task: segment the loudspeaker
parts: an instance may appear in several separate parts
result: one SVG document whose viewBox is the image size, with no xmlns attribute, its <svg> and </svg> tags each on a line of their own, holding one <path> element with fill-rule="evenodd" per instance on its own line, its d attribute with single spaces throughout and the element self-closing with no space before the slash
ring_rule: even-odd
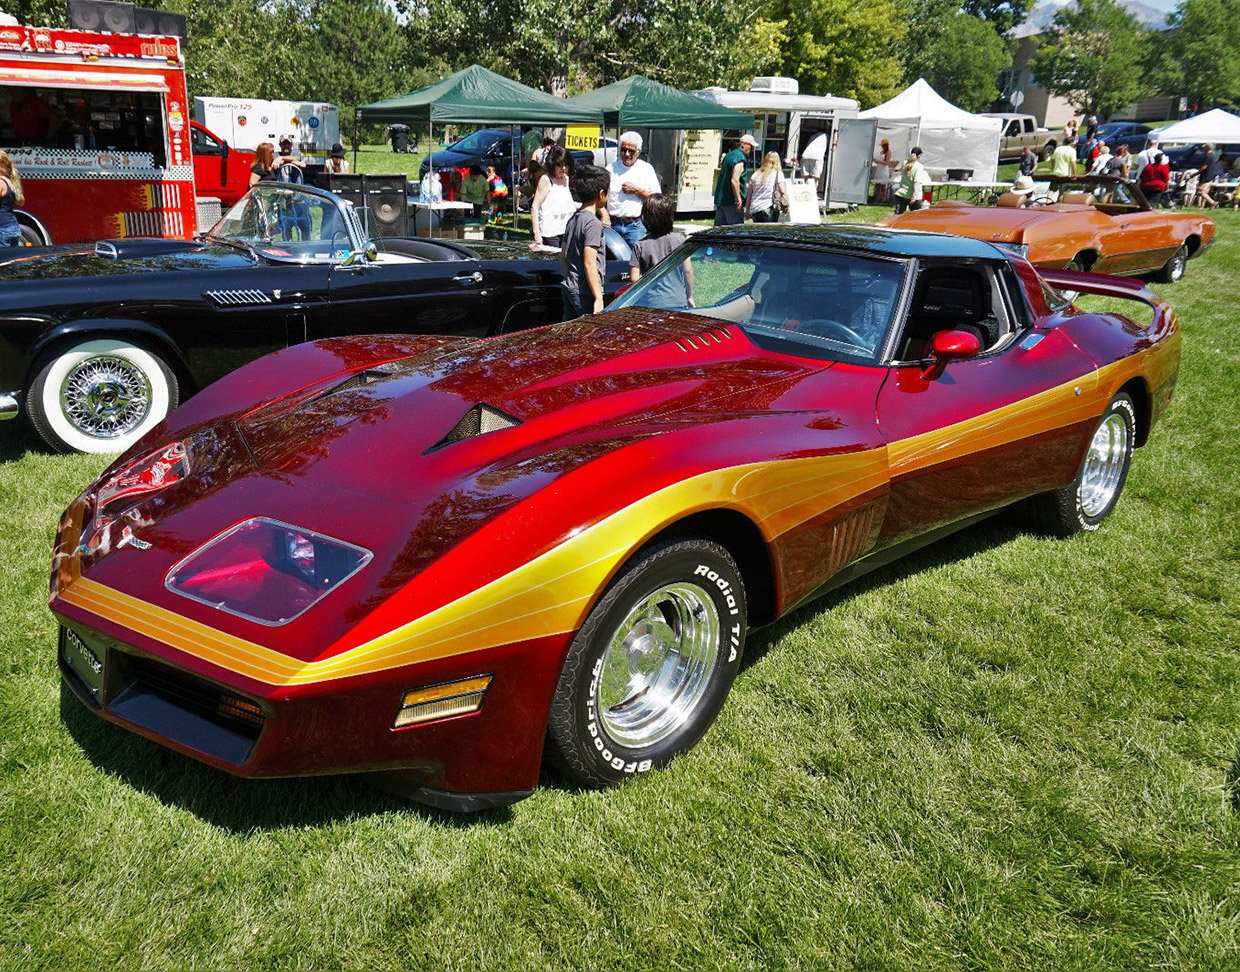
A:
<svg viewBox="0 0 1240 972">
<path fill-rule="evenodd" d="M 363 182 L 364 176 L 360 174 L 349 174 L 329 173 L 323 172 L 320 177 L 319 185 L 331 192 L 342 197 L 355 207 L 365 207 L 365 198 L 363 192 Z"/>
<path fill-rule="evenodd" d="M 74 29 L 120 33 L 135 33 L 135 9 L 133 3 L 114 2 L 110 0 L 68 0 L 68 15 L 70 27 Z"/>
<path fill-rule="evenodd" d="M 134 32 L 140 34 L 167 36 L 176 36 L 183 39 L 186 37 L 186 19 L 184 15 L 170 12 L 138 7 L 134 7 Z"/>
<path fill-rule="evenodd" d="M 377 237 L 403 237 L 408 235 L 407 226 L 408 204 L 406 190 L 407 180 L 405 174 L 381 175 L 368 174 L 364 178 L 364 188 L 366 207 L 369 212 L 372 234 Z"/>
</svg>

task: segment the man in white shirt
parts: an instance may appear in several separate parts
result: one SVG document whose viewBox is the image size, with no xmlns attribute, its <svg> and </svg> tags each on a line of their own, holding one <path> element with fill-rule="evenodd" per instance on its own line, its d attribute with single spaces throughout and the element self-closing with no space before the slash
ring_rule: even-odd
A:
<svg viewBox="0 0 1240 972">
<path fill-rule="evenodd" d="M 1151 164 L 1160 152 L 1159 143 L 1159 139 L 1151 137 L 1147 139 L 1146 148 L 1141 152 L 1136 155 L 1134 164 L 1131 171 L 1131 178 L 1135 181 L 1139 176 L 1141 171 L 1146 165 Z"/>
<path fill-rule="evenodd" d="M 661 192 L 661 183 L 653 167 L 639 158 L 643 144 L 641 134 L 629 130 L 620 136 L 618 158 L 607 166 L 611 179 L 607 208 L 611 225 L 631 246 L 646 236 L 645 227 L 641 220 L 642 203 L 649 195 Z"/>
</svg>

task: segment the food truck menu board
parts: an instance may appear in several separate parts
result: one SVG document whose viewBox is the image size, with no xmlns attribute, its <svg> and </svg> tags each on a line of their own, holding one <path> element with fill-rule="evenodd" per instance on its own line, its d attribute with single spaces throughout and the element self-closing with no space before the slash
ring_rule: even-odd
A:
<svg viewBox="0 0 1240 972">
<path fill-rule="evenodd" d="M 691 130 L 685 132 L 680 162 L 680 178 L 678 210 L 714 210 L 714 186 L 721 160 L 722 134 L 717 130 Z"/>
</svg>

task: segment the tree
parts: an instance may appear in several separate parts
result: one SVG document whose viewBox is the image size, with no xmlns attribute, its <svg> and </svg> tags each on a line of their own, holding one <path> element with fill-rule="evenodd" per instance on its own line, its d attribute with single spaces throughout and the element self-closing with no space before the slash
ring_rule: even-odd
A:
<svg viewBox="0 0 1240 972">
<path fill-rule="evenodd" d="M 985 111 L 998 96 L 997 81 L 999 73 L 1012 65 L 1011 51 L 992 23 L 960 11 L 951 0 L 921 0 L 915 7 L 908 34 L 902 47 L 906 81 L 910 83 L 923 76 L 946 99 L 969 111 Z"/>
<path fill-rule="evenodd" d="M 415 62 L 423 56 L 437 56 L 457 68 L 476 62 L 525 83 L 558 94 L 575 93 L 637 73 L 679 87 L 696 87 L 720 83 L 732 83 L 778 64 L 778 26 L 760 17 L 760 0 L 731 3 L 721 0 L 652 0 L 639 6 L 610 0 L 407 0 L 401 8 L 408 15 L 407 40 Z"/>
<path fill-rule="evenodd" d="M 68 26 L 67 5 L 63 0 L 6 0 L 0 8 L 14 17 L 22 24 L 31 26 L 64 27 Z"/>
<path fill-rule="evenodd" d="M 1236 0 L 1183 0 L 1171 18 L 1169 31 L 1151 49 L 1150 74 L 1159 91 L 1182 95 L 1191 103 L 1204 106 L 1220 103 L 1228 104 L 1240 100 L 1240 2 Z"/>
<path fill-rule="evenodd" d="M 1061 8 L 1055 15 L 1053 25 L 1039 45 L 1030 66 L 1039 81 L 1047 90 L 1068 100 L 1078 112 L 1107 117 L 1140 98 L 1147 88 L 1142 66 L 1146 36 L 1137 20 L 1113 0 L 1078 0 L 1077 6 Z"/>
<path fill-rule="evenodd" d="M 960 9 L 964 12 L 992 24 L 997 35 L 1002 36 L 1025 21 L 1034 4 L 1034 0 L 965 0 Z"/>
<path fill-rule="evenodd" d="M 300 15 L 307 29 L 305 50 L 297 53 L 310 74 L 304 82 L 316 92 L 315 100 L 329 101 L 343 107 L 365 104 L 419 87 L 433 79 L 412 78 L 408 68 L 405 35 L 390 8 L 381 0 L 351 0 L 347 4 L 336 0 L 308 0 L 301 4 Z"/>
<path fill-rule="evenodd" d="M 864 105 L 878 104 L 901 90 L 902 66 L 898 57 L 898 46 L 905 36 L 907 18 L 897 0 L 876 0 L 868 4 L 856 4 L 848 0 L 775 0 L 767 15 L 786 22 L 784 33 L 786 39 L 781 73 L 797 78 L 804 92 L 856 98 Z"/>
</svg>

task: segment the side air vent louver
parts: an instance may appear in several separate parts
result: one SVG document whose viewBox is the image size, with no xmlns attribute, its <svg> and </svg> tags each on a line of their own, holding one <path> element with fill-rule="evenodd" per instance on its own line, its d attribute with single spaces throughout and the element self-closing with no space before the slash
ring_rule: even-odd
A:
<svg viewBox="0 0 1240 972">
<path fill-rule="evenodd" d="M 98 256 L 111 259 L 119 259 L 119 252 L 116 246 L 112 243 L 105 241 L 100 241 L 95 244 L 95 254 Z"/>
<path fill-rule="evenodd" d="M 732 334 L 726 329 L 721 328 L 702 331 L 695 335 L 682 337 L 675 340 L 676 345 L 683 351 L 687 352 L 710 347 L 713 344 L 721 344 L 732 339 Z"/>
<path fill-rule="evenodd" d="M 426 454 L 457 442 L 521 424 L 519 420 L 499 410 L 484 404 L 478 404 L 469 409 L 457 424 L 437 443 L 426 450 Z"/>
<path fill-rule="evenodd" d="M 259 290 L 219 290 L 205 292 L 204 297 L 220 306 L 240 306 L 272 303 L 273 299 L 270 294 Z"/>
<path fill-rule="evenodd" d="M 370 385 L 391 376 L 396 370 L 383 366 L 358 371 L 346 379 L 319 394 L 308 399 L 304 404 L 312 404 L 320 400 L 339 393 Z"/>
</svg>

